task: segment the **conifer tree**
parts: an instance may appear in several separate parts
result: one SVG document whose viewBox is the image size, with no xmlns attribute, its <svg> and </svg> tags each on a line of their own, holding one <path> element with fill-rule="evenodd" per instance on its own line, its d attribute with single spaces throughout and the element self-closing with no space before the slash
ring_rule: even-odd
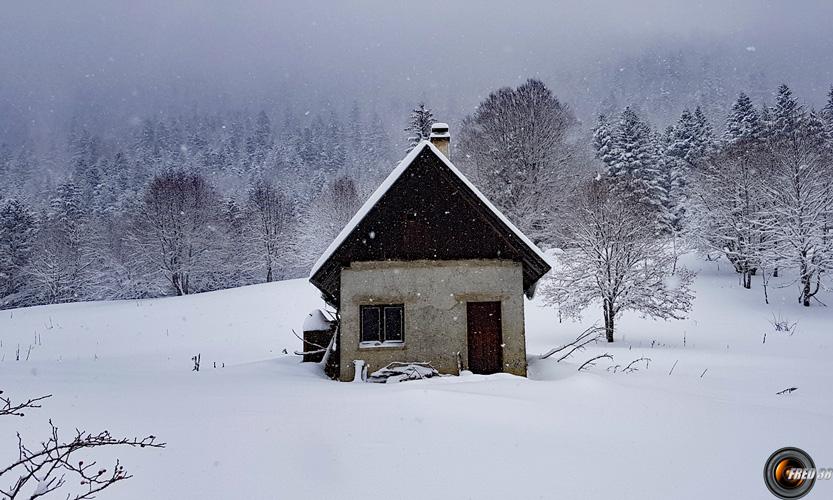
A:
<svg viewBox="0 0 833 500">
<path fill-rule="evenodd" d="M 695 129 L 695 147 L 694 152 L 697 157 L 690 160 L 695 163 L 714 151 L 715 143 L 713 128 L 701 108 L 697 106 L 694 113 Z"/>
<path fill-rule="evenodd" d="M 597 124 L 594 130 L 593 139 L 593 145 L 596 152 L 596 157 L 607 165 L 617 162 L 614 157 L 616 152 L 610 124 L 606 115 L 599 115 Z"/>
<path fill-rule="evenodd" d="M 675 129 L 669 126 L 663 134 L 655 133 L 653 139 L 657 161 L 659 185 L 666 194 L 662 201 L 662 211 L 660 220 L 664 228 L 672 232 L 677 232 L 681 230 L 685 211 L 687 185 L 684 166 L 679 159 L 669 154 L 675 139 Z"/>
<path fill-rule="evenodd" d="M 677 124 L 674 128 L 673 137 L 669 144 L 668 153 L 669 155 L 686 164 L 689 168 L 693 167 L 697 159 L 697 125 L 693 114 L 688 109 L 684 109 Z"/>
<path fill-rule="evenodd" d="M 776 98 L 776 102 L 772 109 L 771 126 L 771 138 L 778 142 L 798 140 L 802 123 L 806 116 L 806 112 L 803 106 L 799 104 L 793 95 L 791 90 L 785 83 L 778 87 Z"/>
<path fill-rule="evenodd" d="M 404 130 L 409 133 L 407 139 L 408 143 L 407 152 L 413 149 L 420 141 L 430 138 L 431 127 L 436 121 L 431 110 L 427 108 L 425 102 L 420 102 L 417 107 L 412 110 L 410 114 L 408 125 Z"/>
<path fill-rule="evenodd" d="M 762 125 L 760 117 L 751 100 L 745 93 L 741 93 L 736 101 L 732 106 L 730 113 L 727 118 L 725 130 L 723 136 L 724 143 L 728 145 L 734 145 L 740 143 L 753 143 L 759 141 L 762 137 Z"/>
<path fill-rule="evenodd" d="M 640 118 L 631 108 L 627 107 L 622 114 L 615 133 L 614 152 L 611 156 L 613 161 L 608 164 L 608 175 L 612 180 L 613 189 L 649 209 L 659 213 L 667 195 L 660 185 L 657 165 L 656 148 L 652 140 L 650 126 Z"/>
</svg>

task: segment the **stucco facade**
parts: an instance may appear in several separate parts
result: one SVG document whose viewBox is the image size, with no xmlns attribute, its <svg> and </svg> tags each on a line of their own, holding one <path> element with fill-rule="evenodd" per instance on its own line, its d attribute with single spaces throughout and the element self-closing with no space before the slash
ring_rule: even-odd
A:
<svg viewBox="0 0 833 500">
<path fill-rule="evenodd" d="M 429 362 L 441 373 L 458 374 L 458 358 L 466 370 L 468 362 L 466 302 L 501 301 L 503 372 L 526 376 L 526 359 L 524 329 L 523 272 L 521 263 L 507 260 L 473 260 L 435 261 L 406 261 L 354 262 L 340 271 L 340 380 L 351 381 L 354 375 L 354 360 L 365 360 L 370 373 L 392 362 Z M 404 343 L 398 344 L 371 346 L 360 342 L 360 306 L 374 304 L 404 304 Z"/>
</svg>

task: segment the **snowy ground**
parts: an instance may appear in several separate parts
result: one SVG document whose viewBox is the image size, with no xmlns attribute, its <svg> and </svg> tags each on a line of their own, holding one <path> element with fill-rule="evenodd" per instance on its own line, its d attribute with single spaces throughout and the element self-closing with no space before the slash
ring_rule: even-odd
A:
<svg viewBox="0 0 833 500">
<path fill-rule="evenodd" d="M 772 306 L 764 305 L 760 289 L 742 290 L 725 264 L 688 262 L 699 270 L 695 308 L 689 320 L 671 323 L 655 322 L 629 315 L 622 319 L 617 344 L 600 344 L 563 362 L 531 359 L 529 380 L 506 375 L 454 377 L 393 385 L 335 383 L 323 378 L 315 368 L 281 352 L 301 347 L 289 329 L 299 328 L 307 311 L 321 305 L 317 292 L 302 279 L 180 298 L 51 306 L 0 312 L 0 388 L 16 399 L 49 393 L 55 396 L 25 418 L 0 419 L 0 465 L 16 455 L 15 430 L 31 443 L 44 435 L 50 417 L 64 430 L 80 427 L 126 435 L 156 434 L 169 444 L 162 450 L 120 450 L 117 454 L 135 477 L 108 490 L 101 498 L 548 498 L 631 499 L 772 498 L 762 483 L 763 463 L 772 451 L 787 444 L 805 449 L 820 467 L 833 467 L 833 368 L 833 309 L 817 306 L 805 310 L 795 303 L 796 287 L 771 290 Z M 583 326 L 570 322 L 559 323 L 553 311 L 531 302 L 526 308 L 529 357 L 574 338 Z M 607 351 L 621 364 L 645 355 L 652 360 L 648 368 L 629 374 L 607 372 L 605 361 L 588 372 L 575 371 L 580 362 Z M 773 332 L 772 314 L 799 322 L 794 335 Z M 808 498 L 833 498 L 833 482 L 820 481 Z M 192 373 L 190 357 L 201 352 L 202 371 Z M 782 397 L 774 393 L 792 385 L 800 390 Z M 833 306 L 833 295 L 820 298 Z"/>
</svg>

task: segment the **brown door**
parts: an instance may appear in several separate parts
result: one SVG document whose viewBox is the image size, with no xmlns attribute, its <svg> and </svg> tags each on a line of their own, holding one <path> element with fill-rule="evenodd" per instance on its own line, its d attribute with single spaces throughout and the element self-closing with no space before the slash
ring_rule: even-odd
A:
<svg viewBox="0 0 833 500">
<path fill-rule="evenodd" d="M 501 302 L 467 302 L 468 353 L 468 362 L 469 370 L 478 374 L 489 374 L 502 372 L 502 347 Z"/>
</svg>

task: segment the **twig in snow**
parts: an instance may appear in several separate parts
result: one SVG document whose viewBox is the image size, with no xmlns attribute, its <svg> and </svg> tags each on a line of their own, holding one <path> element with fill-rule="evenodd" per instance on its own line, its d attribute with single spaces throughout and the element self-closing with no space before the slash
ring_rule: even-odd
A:
<svg viewBox="0 0 833 500">
<path fill-rule="evenodd" d="M 637 362 L 645 361 L 646 365 L 646 370 L 651 360 L 652 359 L 645 357 L 641 357 L 634 360 L 627 365 L 622 371 L 625 373 L 629 373 L 633 372 L 638 371 L 638 368 L 634 366 Z"/>
<path fill-rule="evenodd" d="M 569 348 L 568 353 L 558 359 L 557 363 L 565 359 L 578 350 L 583 350 L 586 345 L 597 341 L 604 330 L 594 325 L 585 330 L 573 341 L 560 347 L 554 348 L 539 357 L 542 359 L 546 359 L 555 354 Z"/>
<path fill-rule="evenodd" d="M 769 321 L 773 328 L 776 332 L 786 332 L 792 335 L 795 333 L 798 322 L 791 322 L 787 319 L 781 316 L 780 314 L 776 317 L 774 313 L 772 319 Z"/>
<path fill-rule="evenodd" d="M 794 391 L 798 390 L 798 388 L 796 387 L 790 387 L 776 393 L 776 395 L 781 395 L 788 394 Z"/>
<path fill-rule="evenodd" d="M 594 357 L 584 362 L 578 369 L 578 371 L 582 371 L 583 369 L 595 366 L 595 362 L 601 359 L 605 358 L 613 360 L 613 356 L 607 353 Z"/>
<path fill-rule="evenodd" d="M 703 377 L 708 370 L 708 368 L 706 368 L 701 374 L 700 378 L 704 378 Z"/>
<path fill-rule="evenodd" d="M 671 369 L 669 372 L 669 377 L 672 374 L 679 360 L 676 360 Z"/>
</svg>

